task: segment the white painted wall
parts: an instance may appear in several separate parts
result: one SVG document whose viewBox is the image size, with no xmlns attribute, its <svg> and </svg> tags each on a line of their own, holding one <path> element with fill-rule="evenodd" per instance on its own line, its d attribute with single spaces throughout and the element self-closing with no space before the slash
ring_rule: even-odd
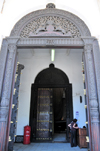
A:
<svg viewBox="0 0 100 151">
<path fill-rule="evenodd" d="M 19 94 L 19 103 L 18 116 L 17 131 L 16 135 L 23 135 L 23 129 L 28 123 L 29 125 L 29 120 L 30 104 L 31 86 L 32 83 L 34 83 L 34 80 L 38 73 L 44 69 L 49 67 L 50 62 L 51 64 L 50 57 L 50 49 L 36 49 L 32 50 L 18 50 L 18 61 L 25 66 L 24 70 L 22 70 L 21 81 L 20 89 Z M 85 116 L 85 112 L 84 105 L 85 105 L 83 92 L 84 86 L 83 88 L 82 72 L 82 68 L 81 64 L 82 58 L 82 50 L 76 50 L 69 49 L 71 50 L 65 49 L 56 49 L 55 62 L 54 60 L 55 67 L 60 69 L 66 73 L 69 78 L 70 82 L 71 84 L 72 82 L 73 94 L 73 104 L 74 118 L 75 116 L 76 111 L 79 111 L 79 127 L 83 127 L 85 124 L 86 119 Z M 80 96 L 82 96 L 83 101 L 81 104 L 80 101 Z"/>
</svg>

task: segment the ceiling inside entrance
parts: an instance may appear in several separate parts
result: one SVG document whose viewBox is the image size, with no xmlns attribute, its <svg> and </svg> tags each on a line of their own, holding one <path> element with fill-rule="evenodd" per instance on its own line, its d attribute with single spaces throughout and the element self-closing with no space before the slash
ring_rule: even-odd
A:
<svg viewBox="0 0 100 151">
<path fill-rule="evenodd" d="M 18 49 L 18 53 L 20 57 L 24 58 L 28 57 L 27 58 L 33 57 L 32 56 L 36 57 L 34 56 L 50 56 L 51 54 L 51 49 Z M 68 56 L 72 54 L 77 53 L 79 54 L 82 53 L 83 49 L 55 49 L 55 58 L 57 54 L 58 55 L 63 55 Z"/>
</svg>

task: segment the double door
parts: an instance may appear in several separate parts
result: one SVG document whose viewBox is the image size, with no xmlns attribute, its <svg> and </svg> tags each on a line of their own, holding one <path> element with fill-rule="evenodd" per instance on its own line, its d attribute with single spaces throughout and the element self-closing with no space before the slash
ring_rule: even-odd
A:
<svg viewBox="0 0 100 151">
<path fill-rule="evenodd" d="M 36 141 L 34 140 L 43 141 L 48 141 L 52 140 L 52 139 L 54 132 L 54 111 L 53 102 L 54 104 L 53 91 L 54 87 L 49 88 L 47 87 L 44 88 L 33 85 L 32 87 L 31 96 L 31 102 L 30 107 L 31 105 L 30 112 L 30 117 L 31 135 L 31 141 Z M 63 88 L 66 90 L 65 93 L 66 111 L 66 117 L 64 122 L 66 123 L 66 138 L 68 142 L 69 133 L 69 130 L 67 125 L 72 121 L 73 117 L 72 97 L 72 89 L 71 85 L 69 85 Z"/>
</svg>

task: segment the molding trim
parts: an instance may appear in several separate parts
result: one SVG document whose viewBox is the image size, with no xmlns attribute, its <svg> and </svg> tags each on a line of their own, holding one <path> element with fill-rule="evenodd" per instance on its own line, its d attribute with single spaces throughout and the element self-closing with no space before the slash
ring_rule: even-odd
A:
<svg viewBox="0 0 100 151">
<path fill-rule="evenodd" d="M 17 47 L 20 48 L 27 48 L 31 47 L 30 48 L 36 47 L 40 48 L 38 47 L 51 47 L 49 46 L 53 47 L 51 46 L 55 47 L 53 46 L 58 47 L 56 46 L 60 47 L 58 46 L 64 47 L 62 46 L 69 47 L 73 47 L 71 48 L 75 47 L 79 48 L 83 48 L 84 44 L 84 43 L 81 38 L 60 38 L 62 37 L 56 38 L 57 37 L 53 38 L 55 37 L 49 38 L 50 37 L 46 38 L 41 38 L 37 37 L 39 38 L 20 38 L 18 42 L 17 43 Z"/>
</svg>

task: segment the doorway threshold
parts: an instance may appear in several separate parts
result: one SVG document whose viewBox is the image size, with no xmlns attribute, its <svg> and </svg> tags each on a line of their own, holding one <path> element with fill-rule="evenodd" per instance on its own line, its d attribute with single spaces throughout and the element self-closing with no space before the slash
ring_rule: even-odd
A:
<svg viewBox="0 0 100 151">
<path fill-rule="evenodd" d="M 52 141 L 52 143 L 69 143 L 67 140 L 65 141 Z"/>
<path fill-rule="evenodd" d="M 52 142 L 59 143 L 66 143 L 67 142 L 66 138 L 66 134 L 64 133 L 54 133 L 53 139 Z"/>
</svg>

